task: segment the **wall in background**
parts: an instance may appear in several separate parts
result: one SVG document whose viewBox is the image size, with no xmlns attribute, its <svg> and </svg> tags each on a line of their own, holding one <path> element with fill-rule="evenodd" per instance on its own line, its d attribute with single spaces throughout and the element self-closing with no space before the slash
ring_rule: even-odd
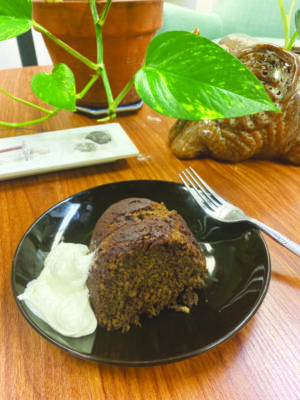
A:
<svg viewBox="0 0 300 400">
<path fill-rule="evenodd" d="M 212 11 L 215 6 L 218 2 L 218 0 L 166 0 L 167 2 L 182 6 L 199 11 L 204 12 L 208 12 Z"/>
<path fill-rule="evenodd" d="M 13 38 L 8 40 L 0 42 L 0 69 L 16 68 L 21 66 L 21 62 L 18 50 L 16 38 Z"/>
</svg>

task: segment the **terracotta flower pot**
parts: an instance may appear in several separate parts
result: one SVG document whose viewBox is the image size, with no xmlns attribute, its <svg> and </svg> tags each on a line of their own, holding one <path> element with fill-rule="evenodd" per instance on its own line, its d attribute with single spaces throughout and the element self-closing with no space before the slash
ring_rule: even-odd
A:
<svg viewBox="0 0 300 400">
<path fill-rule="evenodd" d="M 114 97 L 117 96 L 134 74 L 143 64 L 148 44 L 162 24 L 162 18 L 163 0 L 114 0 L 108 14 L 103 30 L 104 61 Z M 96 46 L 94 26 L 90 10 L 89 2 L 85 0 L 65 0 L 61 2 L 46 2 L 42 0 L 33 0 L 33 19 L 63 41 L 92 61 L 96 63 Z M 62 62 L 68 65 L 72 70 L 75 76 L 77 94 L 83 89 L 92 75 L 93 71 L 62 49 L 51 40 L 44 36 L 44 40 L 54 64 Z M 88 107 L 105 107 L 107 103 L 104 88 L 100 78 L 82 100 L 78 101 L 78 105 Z M 123 100 L 122 104 L 131 104 L 136 102 L 140 99 L 133 87 Z M 97 2 L 99 15 L 104 6 L 104 1 Z"/>
</svg>

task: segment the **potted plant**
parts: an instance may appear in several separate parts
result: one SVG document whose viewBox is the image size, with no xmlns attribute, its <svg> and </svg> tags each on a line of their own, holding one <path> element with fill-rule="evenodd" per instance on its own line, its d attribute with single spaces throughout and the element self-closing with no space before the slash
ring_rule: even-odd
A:
<svg viewBox="0 0 300 400">
<path fill-rule="evenodd" d="M 108 77 L 113 95 L 117 95 L 137 71 L 142 67 L 147 48 L 156 31 L 161 27 L 162 23 L 163 0 L 116 0 L 112 3 L 102 28 L 103 53 Z M 38 23 L 58 38 L 95 63 L 97 62 L 96 34 L 88 0 L 71 0 L 57 1 L 33 0 L 33 17 Z M 64 63 L 70 67 L 74 74 L 77 90 L 81 91 L 87 84 L 90 73 L 90 68 L 59 46 L 45 34 L 42 35 L 54 65 Z M 98 80 L 82 99 L 77 101 L 77 105 L 87 107 L 99 108 L 107 105 L 105 90 L 101 80 Z M 133 86 L 123 100 L 121 104 L 130 104 L 135 103 L 140 99 Z M 106 3 L 102 1 L 96 1 L 97 14 L 102 14 Z"/>
<path fill-rule="evenodd" d="M 115 117 L 117 107 L 134 85 L 137 92 L 144 102 L 158 112 L 171 117 L 196 120 L 240 116 L 266 110 L 280 112 L 267 95 L 263 86 L 255 76 L 239 61 L 217 45 L 205 38 L 189 32 L 166 32 L 154 37 L 148 47 L 144 65 L 134 74 L 117 95 L 112 92 L 103 51 L 103 30 L 113 1 L 107 0 L 99 11 L 95 0 L 89 0 L 90 12 L 92 16 L 97 52 L 96 61 L 90 60 L 86 57 L 55 36 L 32 17 L 32 0 L 0 0 L 0 40 L 5 40 L 23 33 L 33 27 L 41 32 L 70 55 L 84 64 L 90 69 L 88 83 L 77 91 L 73 72 L 64 62 L 55 65 L 51 74 L 39 73 L 32 78 L 31 86 L 36 96 L 54 108 L 43 108 L 27 102 L 26 104 L 39 109 L 45 114 L 38 122 L 45 120 L 58 113 L 62 109 L 76 111 L 76 103 L 83 98 L 98 80 L 102 81 L 105 91 L 108 107 L 108 115 L 100 121 Z M 25 121 L 21 123 L 10 123 L 2 121 L 0 125 L 9 126 L 19 126 L 32 124 L 37 121 Z M 0 89 L 2 93 L 19 101 L 21 100 Z"/>
</svg>

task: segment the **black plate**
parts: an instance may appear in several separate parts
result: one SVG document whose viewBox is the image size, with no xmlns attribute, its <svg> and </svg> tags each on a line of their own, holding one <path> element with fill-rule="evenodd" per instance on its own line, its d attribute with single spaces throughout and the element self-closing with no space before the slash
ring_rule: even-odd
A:
<svg viewBox="0 0 300 400">
<path fill-rule="evenodd" d="M 258 231 L 247 224 L 222 225 L 205 216 L 195 201 L 182 185 L 172 182 L 149 180 L 135 180 L 102 185 L 76 194 L 57 204 L 41 216 L 28 230 L 23 237 L 16 251 L 12 266 L 12 290 L 20 311 L 33 328 L 51 343 L 72 354 L 86 359 L 106 364 L 136 366 L 164 364 L 188 358 L 203 353 L 230 338 L 252 318 L 262 302 L 268 288 L 270 276 L 270 260 L 266 244 Z M 60 241 L 89 244 L 90 237 L 97 220 L 108 206 L 122 198 L 133 197 L 146 197 L 159 202 L 163 201 L 169 209 L 176 209 L 186 221 L 203 248 L 207 259 L 209 273 L 205 289 L 199 292 L 199 303 L 187 314 L 166 310 L 154 318 L 143 318 L 141 327 L 133 327 L 127 332 L 113 331 L 109 332 L 98 327 L 94 334 L 80 338 L 71 338 L 60 335 L 37 317 L 16 297 L 24 291 L 28 282 L 37 277 L 43 267 L 43 262 L 54 241 Z"/>
</svg>

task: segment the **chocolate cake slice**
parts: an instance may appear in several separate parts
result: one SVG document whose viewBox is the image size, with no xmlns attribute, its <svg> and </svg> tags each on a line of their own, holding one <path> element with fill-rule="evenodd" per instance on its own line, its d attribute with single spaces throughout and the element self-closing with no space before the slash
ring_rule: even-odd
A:
<svg viewBox="0 0 300 400">
<path fill-rule="evenodd" d="M 198 297 L 194 289 L 200 289 L 204 284 L 204 279 L 206 272 L 205 258 L 198 243 L 181 216 L 175 211 L 168 211 L 164 204 L 160 204 L 144 198 L 128 198 L 114 204 L 107 209 L 96 224 L 91 241 L 90 250 L 94 252 L 93 262 L 90 268 L 87 283 L 90 295 L 90 300 L 99 325 L 109 330 L 117 329 L 128 330 L 131 324 L 139 325 L 140 317 L 144 312 L 150 316 L 156 316 L 165 307 L 188 312 L 190 307 L 198 302 Z"/>
</svg>

